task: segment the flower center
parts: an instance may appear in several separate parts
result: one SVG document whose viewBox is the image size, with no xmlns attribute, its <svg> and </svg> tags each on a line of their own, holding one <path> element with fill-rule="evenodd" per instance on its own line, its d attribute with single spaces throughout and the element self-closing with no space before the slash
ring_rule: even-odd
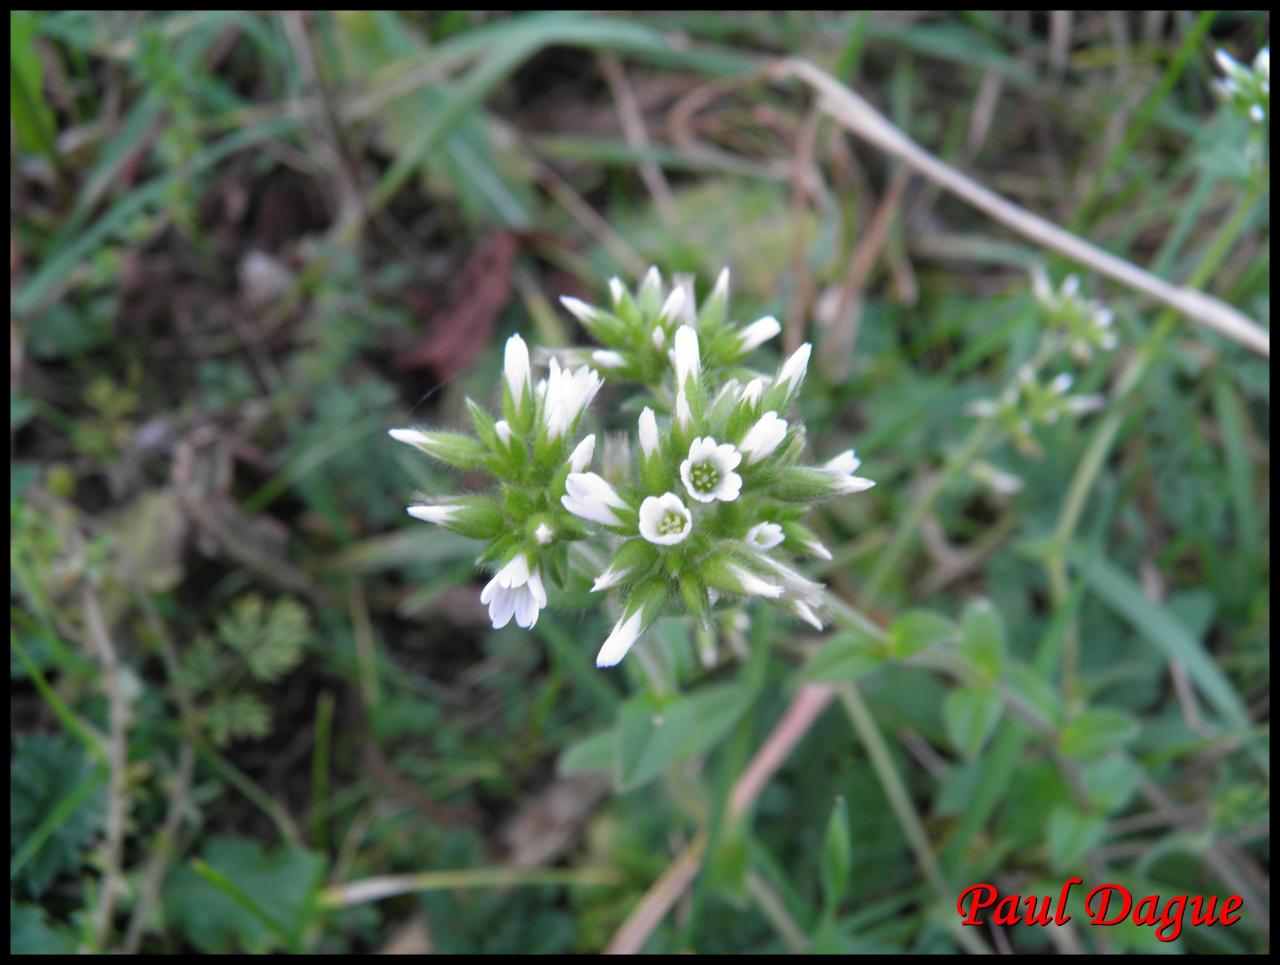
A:
<svg viewBox="0 0 1280 965">
<path fill-rule="evenodd" d="M 686 521 L 682 515 L 668 511 L 657 524 L 656 529 L 658 534 L 662 536 L 675 535 L 682 532 Z"/>
<path fill-rule="evenodd" d="M 709 494 L 715 491 L 721 480 L 721 473 L 719 467 L 711 461 L 703 461 L 690 466 L 690 478 L 693 488 L 703 494 Z"/>
</svg>

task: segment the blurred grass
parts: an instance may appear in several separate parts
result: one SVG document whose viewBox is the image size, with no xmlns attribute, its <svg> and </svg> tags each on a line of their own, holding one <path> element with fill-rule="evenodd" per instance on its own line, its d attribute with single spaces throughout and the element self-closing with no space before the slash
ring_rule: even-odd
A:
<svg viewBox="0 0 1280 965">
<path fill-rule="evenodd" d="M 689 912 L 668 916 L 647 951 L 781 952 L 802 938 L 829 952 L 954 952 L 951 913 L 915 865 L 922 833 L 949 889 L 986 879 L 1034 893 L 1068 871 L 1164 894 L 1248 894 L 1241 926 L 1189 929 L 1169 947 L 1143 929 L 1013 930 L 981 938 L 1020 951 L 1263 951 L 1269 944 L 1269 364 L 1214 334 L 1179 326 L 1130 292 L 1085 279 L 1116 312 L 1121 349 L 1078 372 L 1078 386 L 1116 398 L 1101 416 L 1045 430 L 1038 458 L 1002 444 L 984 455 L 1025 484 L 1007 497 L 958 472 L 926 513 L 918 500 L 972 430 L 963 405 L 995 394 L 1033 353 L 1042 325 L 1025 274 L 1040 253 L 812 115 L 804 90 L 761 80 L 768 57 L 801 56 L 835 73 L 927 148 L 1003 194 L 1124 258 L 1269 322 L 1269 167 L 1259 179 L 1242 160 L 1243 129 L 1209 94 L 1215 45 L 1246 59 L 1268 39 L 1270 15 L 1178 12 L 996 13 L 334 13 L 11 12 L 11 730 L 11 801 L 44 802 L 11 815 L 11 951 L 368 951 L 599 951 L 686 841 L 708 834 Z M 492 400 L 501 340 L 511 331 L 578 330 L 540 316 L 561 292 L 597 297 L 607 276 L 651 263 L 710 282 L 723 263 L 734 268 L 734 317 L 774 314 L 818 348 L 804 403 L 810 449 L 822 459 L 855 445 L 876 488 L 813 519 L 836 561 L 818 572 L 840 597 L 866 605 L 882 626 L 921 606 L 956 618 L 976 596 L 991 598 L 1008 629 L 1001 719 L 964 755 L 951 741 L 974 674 L 935 646 L 908 660 L 848 661 L 882 745 L 870 754 L 840 713 L 822 715 L 741 825 L 722 818 L 732 783 L 782 714 L 819 640 L 758 618 L 744 660 L 701 672 L 691 638 L 673 625 L 660 647 L 689 689 L 666 712 L 699 716 L 685 740 L 657 747 L 635 668 L 604 677 L 588 663 L 607 616 L 582 592 L 530 634 L 486 628 L 466 540 L 403 520 L 409 495 L 456 488 L 443 472 L 398 452 L 382 430 L 408 421 L 461 425 L 464 397 Z M 279 681 L 257 681 L 268 733 L 213 747 L 210 722 L 249 681 L 197 664 L 197 641 L 249 595 L 302 604 L 310 615 L 303 662 Z M 103 606 L 128 706 L 127 848 L 112 858 L 97 769 L 62 787 L 114 729 L 81 609 L 87 593 Z M 331 900 L 346 885 L 399 873 L 447 887 L 347 908 Z M 855 287 L 856 331 L 841 291 L 894 178 L 906 178 L 882 243 Z M 618 794 L 575 746 L 615 728 L 627 776 L 642 786 Z M 629 140 L 597 58 L 617 55 L 651 143 Z M 512 265 L 497 275 L 484 245 L 505 231 L 516 240 Z M 638 170 L 656 164 L 675 206 L 664 214 Z M 914 508 L 921 524 L 889 567 L 885 549 Z M 848 850 L 829 828 L 836 797 L 848 803 Z M 63 729 L 74 739 L 36 750 L 24 737 Z M 631 425 L 611 396 L 599 409 L 610 429 Z M 175 512 L 131 513 L 156 496 Z"/>
</svg>

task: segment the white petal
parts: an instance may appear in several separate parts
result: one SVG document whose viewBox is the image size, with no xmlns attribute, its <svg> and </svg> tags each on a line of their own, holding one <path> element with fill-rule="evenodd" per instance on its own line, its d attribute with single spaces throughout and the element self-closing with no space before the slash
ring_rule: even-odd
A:
<svg viewBox="0 0 1280 965">
<path fill-rule="evenodd" d="M 640 446 L 646 458 L 651 457 L 658 451 L 659 442 L 655 415 L 651 408 L 645 407 L 640 415 L 638 429 Z"/>
<path fill-rule="evenodd" d="M 591 434 L 585 437 L 572 452 L 569 461 L 572 472 L 579 473 L 589 465 L 593 457 L 595 445 L 595 435 Z"/>
<path fill-rule="evenodd" d="M 781 326 L 777 319 L 772 316 L 765 316 L 738 332 L 739 346 L 739 351 L 743 353 L 750 352 L 760 345 L 778 335 L 781 330 Z"/>
<path fill-rule="evenodd" d="M 408 513 L 418 519 L 437 524 L 445 524 L 457 513 L 457 507 L 442 505 L 413 505 L 408 507 Z"/>
<path fill-rule="evenodd" d="M 529 357 L 527 347 L 522 338 L 518 334 L 510 337 L 506 344 L 504 355 L 504 375 L 512 394 L 515 406 L 519 409 L 525 388 L 529 383 Z"/>
<path fill-rule="evenodd" d="M 641 629 L 642 612 L 638 608 L 633 614 L 617 623 L 599 651 L 596 660 L 597 667 L 609 667 L 618 664 L 638 639 Z"/>
</svg>

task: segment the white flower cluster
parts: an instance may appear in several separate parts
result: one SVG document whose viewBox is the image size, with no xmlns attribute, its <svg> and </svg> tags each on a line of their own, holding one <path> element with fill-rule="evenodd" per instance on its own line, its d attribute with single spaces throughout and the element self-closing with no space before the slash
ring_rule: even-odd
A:
<svg viewBox="0 0 1280 965">
<path fill-rule="evenodd" d="M 805 343 L 770 374 L 744 368 L 746 357 L 781 331 L 772 316 L 735 326 L 728 317 L 729 273 L 722 272 L 705 302 L 697 307 L 691 280 L 681 278 L 668 291 L 657 269 L 651 269 L 633 294 L 616 278 L 610 284 L 612 307 L 606 310 L 569 297 L 561 301 L 603 348 L 562 350 L 549 358 L 547 377 L 533 384 L 528 349 L 518 335 L 508 341 L 504 355 L 503 418 L 496 421 L 468 400 L 475 435 L 410 429 L 393 430 L 391 435 L 458 469 L 485 471 L 499 481 L 498 493 L 434 500 L 409 507 L 410 515 L 488 542 L 478 561 L 495 572 L 480 595 L 494 626 L 533 627 L 548 601 L 547 580 L 562 587 L 570 577 L 569 543 L 596 535 L 607 542 L 612 558 L 594 577 L 592 592 L 616 592 L 621 616 L 598 653 L 597 666 L 617 664 L 659 615 L 683 610 L 710 628 L 712 611 L 723 601 L 761 597 L 821 629 L 821 587 L 794 569 L 783 553 L 830 559 L 832 555 L 800 520 L 816 500 L 865 491 L 874 483 L 856 474 L 861 463 L 851 449 L 819 465 L 803 465 L 804 428 L 789 414 L 807 372 L 812 348 Z M 603 384 L 600 371 L 612 380 L 641 382 L 649 395 L 636 424 L 635 457 L 606 438 L 602 472 L 591 471 L 596 436 L 574 441 L 582 415 Z"/>
<path fill-rule="evenodd" d="M 996 400 L 982 399 L 971 401 L 965 408 L 969 415 L 980 418 L 994 418 L 1000 420 L 1010 437 L 1019 448 L 1030 453 L 1039 452 L 1033 433 L 1035 426 L 1055 424 L 1063 416 L 1077 416 L 1096 411 L 1106 403 L 1101 395 L 1067 395 L 1075 380 L 1069 373 L 1061 373 L 1043 384 L 1037 377 L 1035 370 L 1029 365 L 1023 365 L 1012 382 Z"/>
<path fill-rule="evenodd" d="M 1077 275 L 1070 273 L 1056 290 L 1042 266 L 1037 265 L 1032 268 L 1032 290 L 1036 300 L 1046 315 L 1049 326 L 1077 362 L 1086 363 L 1091 360 L 1095 351 L 1112 351 L 1117 346 L 1117 338 L 1113 328 L 1114 316 L 1111 310 L 1098 301 L 1085 298 L 1081 291 L 1080 281 Z"/>
<path fill-rule="evenodd" d="M 1218 49 L 1215 54 L 1215 60 L 1223 76 L 1214 80 L 1214 89 L 1223 100 L 1235 110 L 1257 125 L 1265 124 L 1269 115 L 1269 45 L 1262 48 L 1255 57 L 1251 67 L 1243 65 L 1224 50 Z"/>
</svg>

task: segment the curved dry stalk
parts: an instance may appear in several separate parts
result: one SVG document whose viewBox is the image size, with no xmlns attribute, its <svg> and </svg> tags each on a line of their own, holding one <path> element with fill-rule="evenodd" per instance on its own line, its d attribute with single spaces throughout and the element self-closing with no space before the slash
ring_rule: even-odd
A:
<svg viewBox="0 0 1280 965">
<path fill-rule="evenodd" d="M 895 156 L 934 183 L 946 189 L 1015 232 L 1163 304 L 1196 323 L 1204 325 L 1269 359 L 1269 332 L 1240 311 L 1199 290 L 1175 286 L 999 196 L 920 147 L 866 101 L 829 74 L 804 59 L 784 59 L 775 62 L 770 72 L 772 79 L 798 78 L 820 95 L 823 108 L 843 127 L 889 154 Z"/>
</svg>

